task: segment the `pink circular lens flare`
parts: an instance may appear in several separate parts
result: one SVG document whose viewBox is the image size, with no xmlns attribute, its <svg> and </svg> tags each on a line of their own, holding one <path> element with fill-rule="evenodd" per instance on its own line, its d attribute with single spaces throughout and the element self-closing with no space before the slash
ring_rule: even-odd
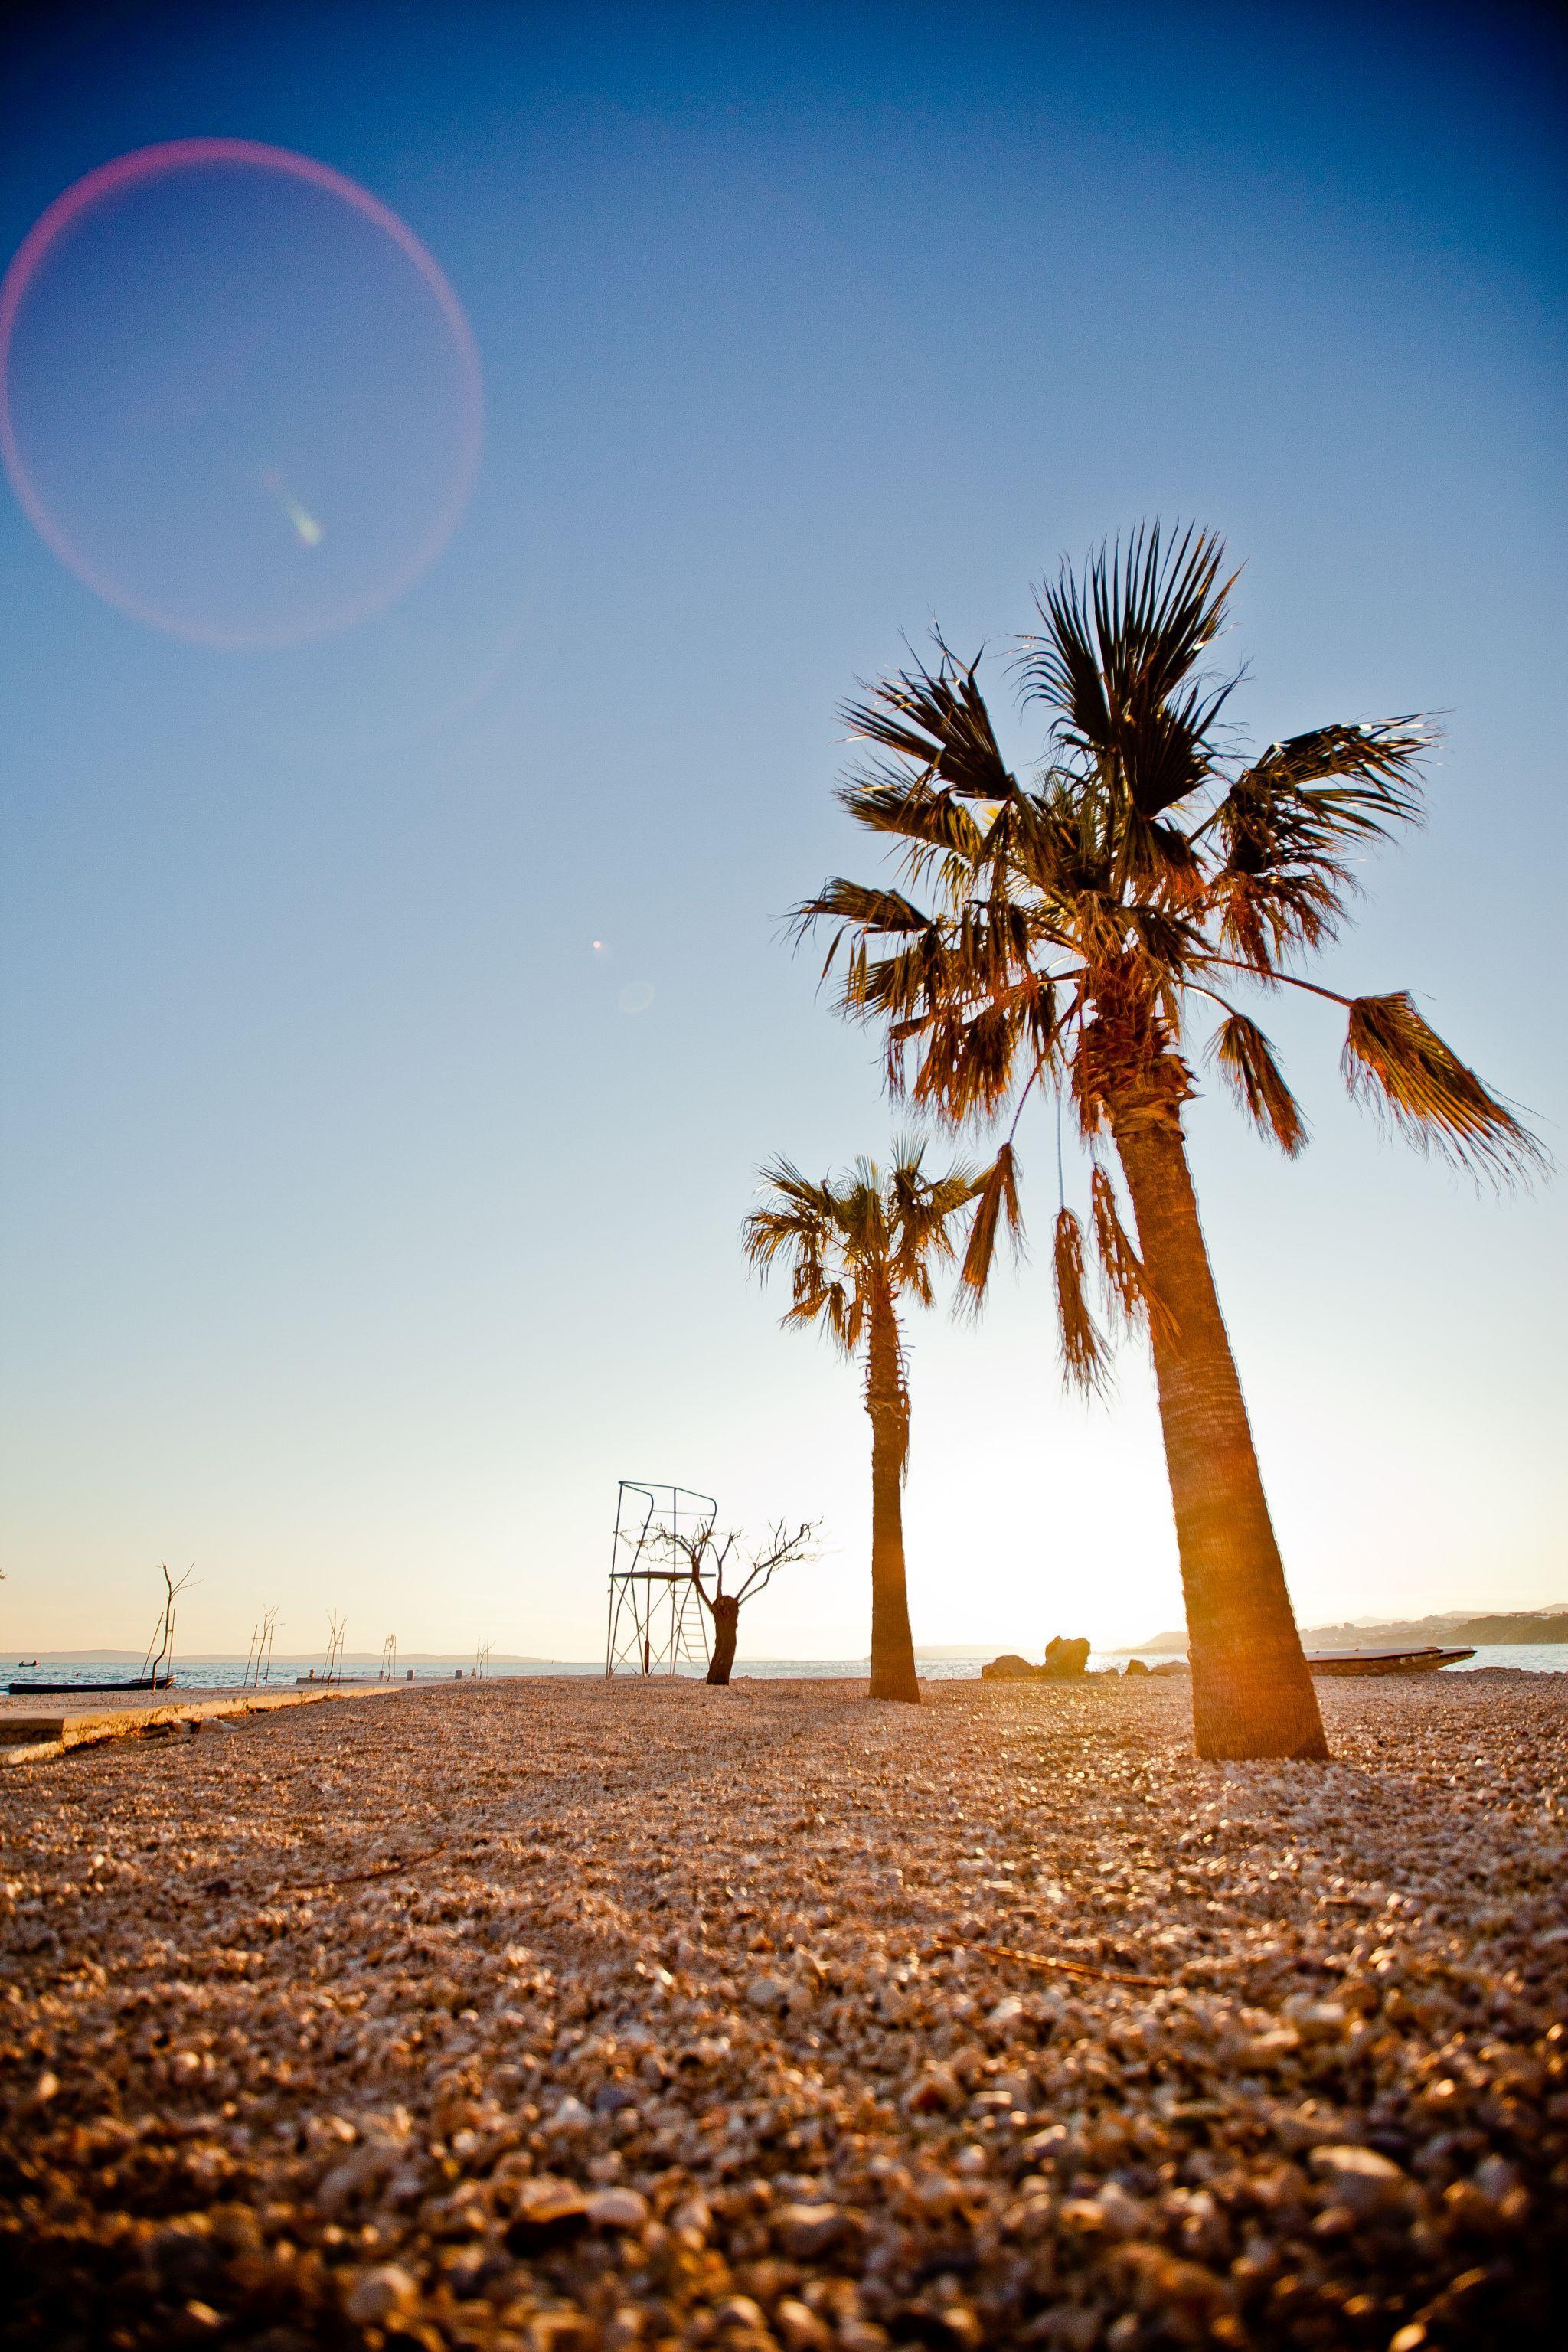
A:
<svg viewBox="0 0 1568 2352">
<path fill-rule="evenodd" d="M 28 232 L 0 284 L 0 457 L 25 513 L 53 552 L 95 593 L 122 611 L 187 639 L 226 648 L 277 648 L 326 635 L 381 611 L 424 573 L 447 544 L 472 492 L 482 439 L 482 397 L 477 350 L 463 310 L 436 261 L 401 219 L 363 187 L 315 160 L 249 141 L 207 137 L 143 148 L 99 167 L 60 194 Z"/>
</svg>

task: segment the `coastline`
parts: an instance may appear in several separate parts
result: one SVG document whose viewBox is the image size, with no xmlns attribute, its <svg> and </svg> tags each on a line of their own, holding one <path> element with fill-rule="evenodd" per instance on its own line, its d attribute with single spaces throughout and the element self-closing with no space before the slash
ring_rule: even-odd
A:
<svg viewBox="0 0 1568 2352">
<path fill-rule="evenodd" d="M 493 1661 L 476 1679 L 469 1664 L 413 1667 L 413 1686 L 423 1688 L 563 1676 L 604 1679 L 604 1662 L 598 1661 Z M 1500 1669 L 1568 1675 L 1568 1643 L 1522 1645 L 1481 1645 L 1473 1658 L 1441 1669 L 1444 1675 Z M 734 1670 L 736 1679 L 855 1681 L 868 1674 L 868 1659 L 785 1660 L 740 1657 Z M 199 1656 L 175 1661 L 174 1696 L 185 1697 L 247 1687 L 245 1661 Z M 13 1665 L 8 1679 L 25 1680 L 34 1671 L 42 1678 L 54 1668 L 89 1679 L 107 1679 L 124 1671 L 124 1653 L 38 1653 L 31 1654 L 26 1668 Z M 917 1670 L 922 1684 L 979 1681 L 982 1659 L 921 1658 L 917 1651 Z M 1138 1658 L 1152 1668 L 1182 1656 L 1182 1652 L 1151 1649 L 1091 1653 L 1090 1672 L 1122 1671 L 1130 1659 Z M 292 1656 L 275 1664 L 270 1680 L 258 1686 L 274 1694 L 296 1688 L 296 1675 L 320 1664 L 320 1656 L 298 1664 Z M 339 1688 L 383 1688 L 374 1673 L 352 1663 Z M 397 1687 L 409 1687 L 405 1665 L 389 1680 Z M 26 1695 L 8 1702 L 0 1695 L 0 1708 L 32 1703 Z M 702 1680 L 702 1669 L 691 1668 L 680 1678 Z"/>
</svg>

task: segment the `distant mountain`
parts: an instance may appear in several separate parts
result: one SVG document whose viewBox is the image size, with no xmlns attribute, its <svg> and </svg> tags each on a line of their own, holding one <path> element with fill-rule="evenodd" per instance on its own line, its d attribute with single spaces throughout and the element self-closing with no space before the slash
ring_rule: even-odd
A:
<svg viewBox="0 0 1568 2352">
<path fill-rule="evenodd" d="M 1568 1643 L 1568 1604 L 1555 1604 L 1544 1610 L 1478 1615 L 1458 1610 L 1411 1621 L 1380 1621 L 1365 1619 L 1302 1630 L 1302 1641 L 1315 1648 L 1344 1648 L 1434 1644 L 1517 1645 Z M 1184 1631 L 1165 1633 L 1115 1654 L 1130 1654 L 1131 1651 L 1184 1654 L 1189 1643 Z"/>
</svg>

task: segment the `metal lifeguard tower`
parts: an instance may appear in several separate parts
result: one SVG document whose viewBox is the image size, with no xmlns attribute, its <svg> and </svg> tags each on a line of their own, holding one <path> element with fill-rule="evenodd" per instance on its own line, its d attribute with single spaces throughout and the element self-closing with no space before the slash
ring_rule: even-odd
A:
<svg viewBox="0 0 1568 2352">
<path fill-rule="evenodd" d="M 692 1534 L 715 1517 L 717 1507 L 713 1497 L 676 1486 L 622 1480 L 619 1484 L 610 1574 L 605 1675 L 675 1675 L 684 1667 L 706 1671 L 710 1654 L 706 1612 L 695 1589 L 690 1570 L 677 1549 L 661 1538 Z"/>
</svg>

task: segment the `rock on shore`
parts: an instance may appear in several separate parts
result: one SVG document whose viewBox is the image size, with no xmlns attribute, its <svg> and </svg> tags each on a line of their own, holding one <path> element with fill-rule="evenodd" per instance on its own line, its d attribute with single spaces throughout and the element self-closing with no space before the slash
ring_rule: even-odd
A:
<svg viewBox="0 0 1568 2352">
<path fill-rule="evenodd" d="M 933 1685 L 921 1709 L 874 1706 L 850 1684 L 485 1684 L 273 1717 L 176 1743 L 134 1742 L 11 1773 L 0 1787 L 5 1902 L 0 1986 L 0 2342 L 81 2352 L 174 2346 L 567 2352 L 707 2345 L 739 2352 L 1213 2345 L 1406 2352 L 1548 2342 L 1568 2210 L 1568 1677 L 1473 1675 L 1442 1684 L 1331 1685 L 1320 1694 L 1337 1755 L 1331 1766 L 1205 1766 L 1190 1756 L 1186 1692 L 1169 1681 Z"/>
</svg>

